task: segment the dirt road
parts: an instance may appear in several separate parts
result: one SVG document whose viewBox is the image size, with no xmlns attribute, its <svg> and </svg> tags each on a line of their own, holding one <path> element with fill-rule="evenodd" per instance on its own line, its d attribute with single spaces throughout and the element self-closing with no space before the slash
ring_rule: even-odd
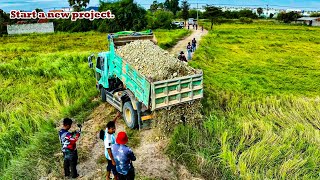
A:
<svg viewBox="0 0 320 180">
<path fill-rule="evenodd" d="M 164 180 L 179 179 L 201 179 L 195 177 L 188 172 L 185 167 L 176 164 L 170 161 L 170 159 L 164 154 L 164 150 L 167 144 L 167 140 L 164 139 L 160 140 L 155 140 L 153 130 L 152 128 L 147 130 L 143 130 L 138 133 L 140 144 L 133 149 L 137 159 L 133 164 L 136 170 L 136 179 L 160 179 Z M 106 164 L 104 156 L 104 147 L 103 142 L 96 137 L 96 136 L 100 129 L 103 129 L 108 121 L 112 120 L 116 114 L 116 110 L 111 105 L 104 103 L 97 108 L 91 115 L 89 120 L 84 124 L 83 131 L 83 137 L 79 142 L 78 149 L 89 153 L 84 156 L 87 156 L 85 161 L 80 161 L 78 168 L 80 179 L 104 179 L 106 171 Z M 116 123 L 116 134 L 122 131 L 126 131 L 125 125 L 123 119 L 119 119 Z"/>
<path fill-rule="evenodd" d="M 208 33 L 208 31 L 204 29 L 202 32 L 202 30 L 198 28 L 198 30 L 189 29 L 192 31 L 191 35 L 180 41 L 171 49 L 169 51 L 170 53 L 175 55 L 178 56 L 181 51 L 184 51 L 185 55 L 187 55 L 186 50 L 186 49 L 188 42 L 192 43 L 191 42 L 193 38 L 195 38 L 197 42 L 197 45 L 198 47 L 201 46 L 201 43 L 199 43 L 202 37 Z"/>
</svg>

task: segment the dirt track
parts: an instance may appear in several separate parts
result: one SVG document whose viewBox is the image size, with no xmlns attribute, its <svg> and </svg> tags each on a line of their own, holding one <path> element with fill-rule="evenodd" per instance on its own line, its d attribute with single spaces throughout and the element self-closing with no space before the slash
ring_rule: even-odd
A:
<svg viewBox="0 0 320 180">
<path fill-rule="evenodd" d="M 197 42 L 197 49 L 201 44 L 199 43 L 202 37 L 208 33 L 208 31 L 204 29 L 202 32 L 200 25 L 198 28 L 198 30 L 193 30 L 191 26 L 191 28 L 192 34 L 184 39 L 178 42 L 173 48 L 169 50 L 170 53 L 175 55 L 178 56 L 181 51 L 184 51 L 185 55 L 187 55 L 186 50 L 186 48 L 189 41 L 191 44 L 192 39 L 195 38 Z"/>
<path fill-rule="evenodd" d="M 153 129 L 139 131 L 139 135 L 141 142 L 139 146 L 133 149 L 137 159 L 133 164 L 136 170 L 137 179 L 143 179 L 147 178 L 156 179 L 199 179 L 194 177 L 187 171 L 185 167 L 173 164 L 168 157 L 163 153 L 168 140 L 155 140 L 153 132 Z M 105 126 L 107 122 L 115 117 L 116 111 L 111 105 L 104 103 L 95 109 L 90 118 L 84 125 L 83 136 L 79 142 L 78 149 L 84 151 L 89 151 L 87 159 L 84 161 L 80 161 L 78 168 L 80 179 L 104 179 L 106 170 L 106 163 L 98 163 L 104 156 L 104 149 L 103 142 L 96 137 L 96 135 L 102 127 L 100 126 Z M 116 134 L 121 131 L 125 131 L 125 126 L 122 118 L 116 122 Z"/>
</svg>

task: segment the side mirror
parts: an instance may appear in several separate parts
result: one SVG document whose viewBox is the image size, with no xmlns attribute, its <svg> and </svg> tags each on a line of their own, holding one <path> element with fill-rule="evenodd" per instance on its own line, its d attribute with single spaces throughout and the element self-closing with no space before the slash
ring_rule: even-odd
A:
<svg viewBox="0 0 320 180">
<path fill-rule="evenodd" d="M 94 54 L 93 54 L 89 56 L 88 59 L 89 68 L 91 68 L 92 70 L 93 66 L 92 58 L 94 58 Z"/>
</svg>

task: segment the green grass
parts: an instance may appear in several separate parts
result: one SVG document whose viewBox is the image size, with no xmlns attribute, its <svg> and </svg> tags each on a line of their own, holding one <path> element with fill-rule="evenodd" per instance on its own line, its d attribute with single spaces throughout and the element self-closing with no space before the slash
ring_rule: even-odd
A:
<svg viewBox="0 0 320 180">
<path fill-rule="evenodd" d="M 0 172 L 3 172 L 2 179 L 34 179 L 49 172 L 48 166 L 54 161 L 53 154 L 58 151 L 60 147 L 56 129 L 55 128 L 55 122 L 59 121 L 66 116 L 75 117 L 78 122 L 83 122 L 87 111 L 97 106 L 90 101 L 97 93 L 94 88 L 86 88 L 95 86 L 94 73 L 88 68 L 87 61 L 87 56 L 93 52 L 97 52 L 106 49 L 106 38 L 105 34 L 95 33 L 90 32 L 88 33 L 79 33 L 73 34 L 61 33 L 46 35 L 27 35 L 1 38 L 0 55 L 0 76 L 1 90 L 0 100 L 1 104 L 0 109 L 0 137 L 1 141 L 0 146 Z"/>
<path fill-rule="evenodd" d="M 176 45 L 178 41 L 182 39 L 182 38 L 191 34 L 191 31 L 189 31 L 185 29 L 177 29 L 175 30 L 158 30 L 154 31 L 154 33 L 157 39 L 159 47 L 164 48 L 162 49 L 167 49 L 171 48 L 175 45 Z"/>
<path fill-rule="evenodd" d="M 78 122 L 83 123 L 86 118 L 99 103 L 91 100 L 98 94 L 95 88 L 95 80 L 93 70 L 89 69 L 87 62 L 87 58 L 90 54 L 108 50 L 106 36 L 104 33 L 90 32 L 85 33 L 67 33 L 20 35 L 21 36 L 5 36 L 0 38 L 0 150 L 0 179 L 37 179 L 59 168 L 55 162 L 60 161 L 53 155 L 60 151 L 60 146 L 56 126 L 59 121 L 66 116 L 74 118 Z M 167 42 L 163 39 L 167 36 L 181 38 L 181 30 L 166 32 L 162 30 L 156 33 L 159 42 Z M 130 132 L 134 142 L 140 141 L 136 137 L 136 133 Z"/>
<path fill-rule="evenodd" d="M 191 170 L 200 173 L 205 177 L 256 179 L 318 179 L 320 170 L 320 132 L 320 103 L 319 99 L 320 91 L 320 66 L 319 62 L 320 46 L 320 28 L 285 25 L 265 25 L 260 23 L 251 25 L 233 24 L 218 25 L 200 42 L 200 46 L 194 56 L 194 60 L 190 64 L 194 67 L 203 69 L 204 75 L 205 97 L 203 101 L 207 118 L 204 123 L 203 129 L 197 129 L 190 127 L 181 127 L 176 129 L 167 153 L 172 157 L 187 165 Z"/>
</svg>

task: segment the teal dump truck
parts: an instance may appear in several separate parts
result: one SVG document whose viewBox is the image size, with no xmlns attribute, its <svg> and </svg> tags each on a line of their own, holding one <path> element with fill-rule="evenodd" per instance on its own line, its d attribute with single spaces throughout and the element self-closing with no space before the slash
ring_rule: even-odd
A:
<svg viewBox="0 0 320 180">
<path fill-rule="evenodd" d="M 184 103 L 191 103 L 195 100 L 199 99 L 203 97 L 203 74 L 198 74 L 154 82 L 150 79 L 148 79 L 140 73 L 132 66 L 122 58 L 115 53 L 115 48 L 136 40 L 150 40 L 156 44 L 156 41 L 151 30 L 142 32 L 123 31 L 115 34 L 108 34 L 109 48 L 109 52 L 100 52 L 96 58 L 92 55 L 88 57 L 89 66 L 95 70 L 96 83 L 96 87 L 100 92 L 102 101 L 109 103 L 121 112 L 122 112 L 125 122 L 129 128 L 140 128 L 145 121 L 152 119 L 152 111 L 163 108 L 169 108 Z M 96 59 L 95 64 L 96 64 L 95 69 L 93 66 L 93 59 Z"/>
</svg>

